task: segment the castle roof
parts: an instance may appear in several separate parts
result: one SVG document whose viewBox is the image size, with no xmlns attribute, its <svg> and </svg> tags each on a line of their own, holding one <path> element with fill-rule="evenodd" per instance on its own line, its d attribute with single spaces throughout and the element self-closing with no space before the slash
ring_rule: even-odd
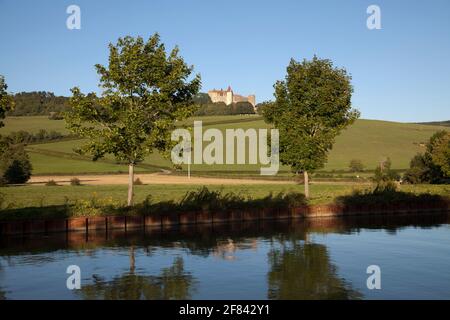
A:
<svg viewBox="0 0 450 320">
<path fill-rule="evenodd" d="M 212 89 L 214 90 L 211 90 L 207 91 L 212 93 L 214 92 L 218 93 L 233 92 L 232 88 L 230 87 L 232 86 L 228 86 L 227 90 L 219 89 L 221 90 Z"/>
</svg>

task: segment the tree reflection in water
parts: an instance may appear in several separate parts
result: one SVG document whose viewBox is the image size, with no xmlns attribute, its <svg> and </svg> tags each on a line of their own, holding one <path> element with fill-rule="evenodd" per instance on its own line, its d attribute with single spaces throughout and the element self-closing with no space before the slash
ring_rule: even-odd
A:
<svg viewBox="0 0 450 320">
<path fill-rule="evenodd" d="M 337 272 L 337 267 L 331 263 L 326 246 L 319 244 L 306 242 L 293 239 L 289 242 L 284 239 L 278 245 L 274 243 L 268 254 L 268 261 L 270 269 L 268 273 L 268 299 L 359 299 L 363 296 L 358 292 L 352 289 L 350 285 L 346 283 L 344 279 L 339 278 Z"/>
<path fill-rule="evenodd" d="M 195 282 L 193 276 L 184 270 L 184 263 L 182 257 L 176 257 L 170 267 L 162 269 L 159 275 L 152 275 L 148 276 L 135 274 L 135 260 L 134 247 L 130 247 L 130 271 L 122 275 L 114 277 L 111 281 L 107 281 L 97 276 L 93 276 L 94 283 L 87 285 L 83 285 L 78 292 L 84 299 L 107 299 L 111 300 L 121 299 L 134 300 L 145 299 L 149 300 L 156 299 L 190 299 L 194 289 Z"/>
</svg>

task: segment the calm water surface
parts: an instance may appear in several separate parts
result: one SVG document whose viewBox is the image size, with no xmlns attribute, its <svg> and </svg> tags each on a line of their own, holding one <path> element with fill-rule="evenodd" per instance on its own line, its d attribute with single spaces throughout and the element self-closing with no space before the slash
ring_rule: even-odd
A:
<svg viewBox="0 0 450 320">
<path fill-rule="evenodd" d="M 0 238 L 0 299 L 423 299 L 450 299 L 450 218 L 445 215 L 420 218 L 355 218 L 343 220 L 322 219 L 311 221 L 275 221 L 184 227 L 171 230 L 141 230 L 91 233 L 87 236 L 82 233 L 76 233 Z M 367 275 L 366 270 L 369 265 L 378 265 L 381 269 L 381 290 L 369 290 L 366 285 Z M 81 269 L 81 290 L 68 290 L 66 286 L 68 265 L 78 265 Z"/>
</svg>

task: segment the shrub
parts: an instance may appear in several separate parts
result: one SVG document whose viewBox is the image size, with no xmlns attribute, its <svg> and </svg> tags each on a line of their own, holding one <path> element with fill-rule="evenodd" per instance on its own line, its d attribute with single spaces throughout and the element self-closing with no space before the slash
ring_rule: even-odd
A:
<svg viewBox="0 0 450 320">
<path fill-rule="evenodd" d="M 438 131 L 432 136 L 427 144 L 427 151 L 423 154 L 416 154 L 411 161 L 409 170 L 404 175 L 405 182 L 412 183 L 450 183 L 450 133 L 445 131 Z"/>
<path fill-rule="evenodd" d="M 339 196 L 335 199 L 335 203 L 342 205 L 369 205 L 392 204 L 405 203 L 409 204 L 420 203 L 438 203 L 448 201 L 446 198 L 439 195 L 435 195 L 427 193 L 417 194 L 408 192 L 398 191 L 395 182 L 389 181 L 379 182 L 374 188 L 363 190 L 356 190 L 350 195 Z"/>
<path fill-rule="evenodd" d="M 362 172 L 364 170 L 364 166 L 361 160 L 357 159 L 352 159 L 349 164 L 350 171 L 353 172 Z"/>
<path fill-rule="evenodd" d="M 73 186 L 79 186 L 81 185 L 81 181 L 77 178 L 75 177 L 70 180 L 70 185 Z"/>
<path fill-rule="evenodd" d="M 221 190 L 210 190 L 206 187 L 201 188 L 193 191 L 187 192 L 181 200 L 177 202 L 172 200 L 153 204 L 150 196 L 140 205 L 138 210 L 140 210 L 144 213 L 157 212 L 177 212 L 198 210 L 207 211 L 222 211 L 232 209 L 261 208 L 276 208 L 283 209 L 306 204 L 305 198 L 303 194 L 294 192 L 286 193 L 281 192 L 275 195 L 271 194 L 261 199 L 255 199 L 231 192 L 225 193 Z"/>
<path fill-rule="evenodd" d="M 29 179 L 31 175 L 32 167 L 29 157 L 24 148 L 23 144 L 13 144 L 8 141 L 2 141 L 0 148 L 0 184 L 12 184 L 25 183 Z"/>
<path fill-rule="evenodd" d="M 392 181 L 396 181 L 400 180 L 400 175 L 395 171 L 391 169 L 391 161 L 389 157 L 388 158 L 381 162 L 379 166 L 375 169 L 375 171 L 373 179 L 378 184 L 382 182 Z"/>
<path fill-rule="evenodd" d="M 50 180 L 46 182 L 45 185 L 46 186 L 59 186 L 54 180 Z"/>
</svg>

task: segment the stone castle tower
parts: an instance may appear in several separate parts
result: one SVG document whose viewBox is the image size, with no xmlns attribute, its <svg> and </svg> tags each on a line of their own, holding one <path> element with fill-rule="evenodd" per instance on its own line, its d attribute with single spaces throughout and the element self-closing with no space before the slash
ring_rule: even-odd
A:
<svg viewBox="0 0 450 320">
<path fill-rule="evenodd" d="M 256 104 L 256 100 L 255 95 L 244 96 L 240 95 L 234 93 L 230 86 L 229 86 L 227 90 L 216 90 L 216 89 L 208 91 L 208 94 L 211 99 L 213 103 L 219 102 L 223 102 L 227 105 L 230 105 L 231 103 L 244 102 L 249 102 L 254 108 Z"/>
</svg>

